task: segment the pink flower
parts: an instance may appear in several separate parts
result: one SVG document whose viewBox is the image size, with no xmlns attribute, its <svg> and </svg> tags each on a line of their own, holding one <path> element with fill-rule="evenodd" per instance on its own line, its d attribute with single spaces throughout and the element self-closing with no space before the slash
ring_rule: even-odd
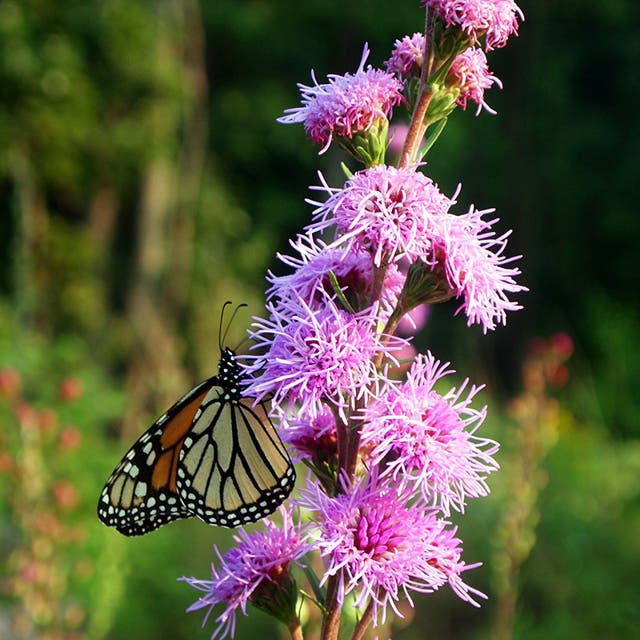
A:
<svg viewBox="0 0 640 640">
<path fill-rule="evenodd" d="M 460 89 L 460 93 L 456 101 L 465 110 L 468 98 L 477 103 L 476 116 L 483 108 L 492 114 L 497 113 L 484 102 L 484 90 L 490 88 L 494 83 L 502 90 L 502 83 L 498 78 L 490 74 L 487 63 L 487 57 L 482 49 L 471 47 L 455 58 L 448 75 Z"/>
<path fill-rule="evenodd" d="M 180 578 L 191 586 L 204 593 L 197 601 L 188 608 L 187 612 L 208 608 L 203 624 L 207 622 L 215 606 L 221 603 L 225 608 L 215 620 L 218 624 L 211 638 L 233 637 L 235 630 L 235 616 L 238 609 L 246 616 L 247 603 L 251 602 L 260 608 L 267 604 L 272 609 L 282 601 L 284 608 L 291 599 L 290 590 L 295 587 L 290 576 L 291 565 L 302 566 L 300 559 L 309 549 L 309 545 L 305 540 L 305 533 L 298 524 L 294 523 L 290 511 L 281 506 L 280 512 L 283 518 L 282 528 L 278 528 L 270 520 L 263 521 L 266 530 L 249 533 L 242 529 L 233 537 L 237 545 L 223 556 L 214 544 L 214 550 L 220 562 L 219 570 L 213 564 L 211 579 Z"/>
<path fill-rule="evenodd" d="M 454 201 L 443 195 L 433 181 L 412 167 L 401 168 L 380 165 L 360 171 L 353 175 L 339 191 L 324 186 L 331 196 L 314 211 L 315 223 L 309 226 L 310 230 L 317 231 L 336 224 L 340 243 L 352 244 L 359 250 L 370 251 L 376 266 L 406 257 L 410 262 L 420 258 L 424 259 L 431 249 L 431 235 L 432 219 L 445 213 Z"/>
<path fill-rule="evenodd" d="M 279 434 L 283 442 L 290 445 L 294 450 L 294 463 L 304 459 L 330 464 L 337 458 L 337 436 L 336 421 L 332 412 L 326 407 L 322 407 L 317 416 L 310 417 L 300 413 L 292 416 L 290 420 L 284 419 L 279 423 Z"/>
<path fill-rule="evenodd" d="M 383 342 L 376 330 L 377 318 L 373 308 L 354 315 L 340 308 L 332 297 L 326 295 L 323 306 L 313 309 L 302 299 L 268 303 L 269 320 L 256 319 L 249 333 L 254 342 L 254 348 L 265 351 L 263 355 L 250 357 L 251 363 L 247 368 L 249 383 L 245 392 L 260 399 L 270 394 L 277 409 L 285 413 L 291 409 L 314 418 L 321 412 L 323 403 L 330 402 L 344 418 L 345 407 L 354 405 L 357 400 L 374 392 L 379 377 L 373 359 L 379 352 L 395 363 L 392 353 L 403 345 L 399 338 L 390 338 Z"/>
<path fill-rule="evenodd" d="M 412 76 L 416 77 L 420 75 L 423 62 L 423 58 L 425 49 L 425 38 L 423 34 L 418 32 L 413 34 L 413 36 L 405 36 L 400 40 L 396 40 L 394 46 L 391 58 L 384 63 L 388 71 L 395 74 L 400 78 L 404 80 Z"/>
<path fill-rule="evenodd" d="M 487 495 L 489 491 L 485 481 L 486 476 L 499 468 L 492 456 L 499 449 L 496 442 L 474 435 L 486 417 L 486 407 L 476 411 L 470 404 L 480 388 L 475 386 L 468 390 L 466 380 L 459 389 L 452 388 L 442 396 L 434 388 L 436 383 L 452 373 L 447 363 L 443 365 L 430 354 L 419 356 L 409 370 L 404 384 L 388 383 L 378 396 L 378 400 L 370 405 L 363 413 L 362 446 L 370 449 L 371 464 L 384 464 L 382 472 L 400 483 L 415 486 L 427 502 L 440 508 L 448 515 L 451 506 L 462 512 L 467 498 Z"/>
<path fill-rule="evenodd" d="M 330 272 L 334 275 L 338 285 L 354 310 L 362 310 L 370 305 L 374 277 L 372 260 L 368 252 L 354 248 L 342 247 L 329 247 L 322 241 L 311 235 L 299 235 L 296 240 L 290 243 L 296 254 L 290 255 L 277 254 L 280 261 L 293 268 L 293 273 L 281 276 L 275 276 L 270 273 L 268 279 L 272 285 L 267 294 L 268 298 L 281 300 L 302 299 L 311 307 L 315 308 L 322 305 L 327 295 L 334 296 L 335 290 L 330 278 Z M 392 265 L 386 272 L 383 294 L 381 301 L 389 315 L 396 302 L 405 278 L 396 265 Z"/>
<path fill-rule="evenodd" d="M 380 479 L 373 473 L 364 481 L 360 481 L 352 488 L 343 482 L 344 493 L 329 498 L 318 485 L 310 483 L 309 488 L 302 491 L 301 504 L 313 513 L 318 533 L 311 532 L 316 547 L 325 561 L 324 582 L 332 575 L 338 575 L 338 600 L 341 605 L 348 593 L 355 593 L 355 608 L 363 609 L 371 599 L 374 607 L 373 613 L 375 622 L 385 619 L 387 605 L 400 615 L 397 604 L 402 597 L 411 601 L 410 591 L 425 593 L 433 592 L 448 582 L 461 598 L 477 606 L 473 596 L 486 596 L 467 586 L 460 577 L 463 572 L 479 565 L 466 566 L 460 559 L 461 553 L 460 540 L 455 537 L 455 529 L 448 528 L 449 523 L 440 519 L 420 502 Z"/>
<path fill-rule="evenodd" d="M 483 325 L 484 332 L 495 329 L 496 323 L 506 324 L 506 312 L 521 309 L 521 305 L 509 299 L 507 294 L 528 291 L 526 287 L 517 284 L 513 278 L 521 273 L 519 269 L 505 266 L 521 256 L 507 257 L 501 255 L 506 247 L 510 230 L 497 238 L 491 228 L 498 220 L 484 221 L 481 216 L 494 210 L 477 211 L 472 207 L 467 214 L 457 216 L 449 214 L 437 219 L 438 227 L 432 238 L 433 260 L 443 267 L 449 285 L 457 297 L 462 297 L 464 301 L 455 313 L 464 310 L 469 324 L 476 323 Z"/>
<path fill-rule="evenodd" d="M 282 123 L 304 123 L 304 127 L 313 142 L 322 145 L 321 154 L 328 148 L 334 136 L 352 139 L 357 134 L 368 130 L 380 120 L 388 119 L 394 106 L 402 101 L 402 83 L 391 73 L 364 66 L 369 53 L 368 47 L 365 45 L 361 62 L 355 74 L 336 75 L 330 74 L 327 83 L 319 85 L 312 73 L 313 86 L 299 85 L 302 96 L 302 106 L 285 110 L 285 115 L 277 120 Z"/>
<path fill-rule="evenodd" d="M 519 304 L 510 300 L 507 294 L 528 290 L 515 282 L 514 276 L 521 274 L 519 269 L 505 266 L 520 257 L 507 258 L 503 254 L 510 231 L 497 238 L 490 228 L 498 220 L 484 221 L 481 216 L 494 210 L 476 211 L 472 207 L 466 215 L 454 215 L 447 212 L 455 201 L 443 195 L 432 180 L 410 167 L 399 169 L 384 164 L 355 173 L 341 189 L 333 189 L 325 184 L 317 189 L 325 189 L 331 196 L 323 203 L 316 203 L 315 222 L 308 226 L 308 231 L 315 234 L 335 225 L 337 239 L 329 247 L 345 246 L 352 251 L 369 251 L 376 267 L 406 258 L 410 262 L 422 261 L 431 269 L 442 268 L 452 295 L 465 299 L 458 311 L 464 309 L 470 323 L 482 323 L 484 331 L 495 328 L 497 322 L 506 324 L 506 312 L 522 308 Z"/>
<path fill-rule="evenodd" d="M 513 0 L 423 0 L 424 5 L 435 10 L 448 26 L 456 26 L 469 36 L 472 42 L 477 43 L 482 36 L 486 34 L 485 47 L 488 50 L 505 46 L 510 35 L 518 33 L 518 18 L 524 20 L 523 12 Z"/>
</svg>

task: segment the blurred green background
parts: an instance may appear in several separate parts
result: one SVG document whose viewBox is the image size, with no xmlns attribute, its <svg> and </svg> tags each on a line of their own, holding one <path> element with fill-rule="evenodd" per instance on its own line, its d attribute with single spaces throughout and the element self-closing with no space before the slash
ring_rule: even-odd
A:
<svg viewBox="0 0 640 640">
<path fill-rule="evenodd" d="M 327 2 L 154 0 L 0 0 L 0 503 L 0 638 L 154 639 L 209 638 L 200 614 L 183 614 L 197 594 L 175 579 L 182 575 L 208 576 L 213 542 L 228 547 L 230 533 L 185 520 L 138 539 L 125 539 L 98 523 L 94 506 L 103 483 L 131 441 L 193 382 L 214 372 L 218 355 L 216 331 L 223 300 L 248 301 L 251 313 L 260 314 L 267 268 L 278 268 L 273 256 L 308 219 L 307 190 L 321 168 L 331 184 L 338 184 L 339 151 L 317 157 L 300 127 L 277 126 L 275 118 L 298 101 L 295 82 L 308 82 L 311 66 L 319 76 L 355 70 L 367 40 L 376 66 L 387 58 L 395 38 L 421 29 L 423 18 L 418 2 Z M 524 310 L 509 316 L 509 325 L 488 336 L 450 315 L 456 306 L 440 306 L 417 341 L 476 382 L 488 383 L 481 400 L 491 406 L 484 434 L 504 443 L 491 497 L 471 504 L 465 517 L 458 517 L 467 562 L 484 561 L 467 579 L 491 597 L 479 611 L 460 602 L 447 590 L 417 599 L 405 622 L 387 630 L 395 639 L 636 638 L 640 624 L 640 465 L 639 414 L 640 344 L 637 190 L 639 121 L 640 7 L 631 0 L 551 2 L 521 1 L 526 17 L 520 36 L 490 56 L 490 66 L 506 87 L 486 94 L 498 117 L 456 112 L 425 168 L 447 194 L 462 181 L 461 206 L 496 207 L 503 230 L 514 228 L 509 253 L 523 253 Z M 237 638 L 280 637 L 282 630 L 254 611 L 250 623 L 240 623 Z M 239 343 L 250 314 L 237 320 L 229 344 Z M 559 333 L 571 336 L 575 350 L 567 363 L 567 341 Z"/>
</svg>

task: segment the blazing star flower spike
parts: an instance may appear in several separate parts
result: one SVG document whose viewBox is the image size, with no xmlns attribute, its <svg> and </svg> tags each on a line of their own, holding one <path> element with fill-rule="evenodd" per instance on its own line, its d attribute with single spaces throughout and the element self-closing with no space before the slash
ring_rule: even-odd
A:
<svg viewBox="0 0 640 640">
<path fill-rule="evenodd" d="M 326 570 L 323 581 L 332 576 L 338 576 L 338 601 L 342 605 L 346 596 L 352 592 L 355 596 L 355 607 L 362 610 L 372 601 L 374 623 L 385 621 L 388 606 L 399 616 L 398 603 L 404 597 L 412 604 L 410 592 L 431 593 L 448 582 L 459 597 L 477 606 L 474 596 L 487 597 L 467 585 L 461 579 L 461 573 L 480 565 L 466 565 L 461 560 L 461 541 L 455 537 L 455 530 L 422 503 L 380 478 L 373 471 L 368 478 L 351 487 L 343 477 L 343 493 L 330 498 L 319 485 L 311 482 L 301 495 L 300 504 L 313 513 L 317 531 L 311 531 L 310 535 L 324 560 Z"/>
<path fill-rule="evenodd" d="M 510 35 L 518 33 L 518 18 L 524 21 L 524 15 L 514 0 L 423 0 L 424 6 L 435 10 L 447 26 L 459 27 L 470 39 L 474 43 L 478 43 L 482 36 L 486 35 L 485 48 L 489 50 L 505 46 Z"/>
<path fill-rule="evenodd" d="M 334 137 L 351 139 L 358 134 L 368 130 L 381 120 L 387 121 L 394 107 L 402 101 L 402 84 L 392 73 L 364 66 L 369 54 L 369 48 L 365 45 L 360 64 L 355 74 L 348 73 L 344 75 L 329 74 L 327 83 L 319 84 L 312 73 L 313 86 L 299 85 L 302 96 L 302 106 L 285 110 L 285 115 L 277 120 L 282 123 L 302 123 L 312 142 L 322 146 L 321 153 L 327 150 Z"/>
<path fill-rule="evenodd" d="M 470 404 L 481 387 L 467 388 L 466 380 L 458 389 L 452 388 L 442 396 L 434 388 L 436 383 L 453 373 L 448 364 L 442 364 L 431 353 L 418 357 L 409 370 L 404 383 L 390 382 L 378 393 L 378 399 L 363 411 L 362 445 L 369 450 L 370 464 L 382 466 L 382 476 L 389 476 L 401 484 L 408 484 L 419 491 L 426 502 L 440 509 L 448 516 L 451 507 L 462 512 L 467 498 L 489 495 L 486 476 L 499 468 L 492 456 L 498 451 L 498 443 L 475 435 L 486 417 L 486 407 L 475 409 Z"/>
<path fill-rule="evenodd" d="M 291 511 L 281 507 L 283 522 L 281 529 L 269 520 L 263 520 L 265 530 L 248 533 L 242 529 L 234 537 L 236 545 L 223 556 L 215 545 L 214 549 L 219 561 L 219 568 L 211 567 L 212 575 L 210 581 L 184 577 L 180 579 L 204 594 L 186 610 L 190 612 L 206 608 L 207 612 L 202 625 L 207 623 L 215 606 L 221 604 L 225 608 L 216 619 L 217 626 L 211 638 L 233 637 L 235 632 L 236 614 L 238 608 L 246 617 L 248 601 L 284 621 L 290 615 L 295 616 L 295 611 L 291 611 L 292 589 L 290 570 L 292 565 L 303 566 L 300 561 L 309 549 L 304 529 L 293 521 Z"/>
</svg>

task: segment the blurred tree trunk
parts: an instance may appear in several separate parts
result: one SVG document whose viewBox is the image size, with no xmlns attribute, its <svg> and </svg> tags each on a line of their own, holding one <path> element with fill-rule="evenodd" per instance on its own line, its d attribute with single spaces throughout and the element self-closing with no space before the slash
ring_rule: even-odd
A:
<svg viewBox="0 0 640 640">
<path fill-rule="evenodd" d="M 43 293 L 46 289 L 46 274 L 43 270 L 43 257 L 45 253 L 46 239 L 49 226 L 49 215 L 46 207 L 44 195 L 38 189 L 28 156 L 15 150 L 11 155 L 11 169 L 15 192 L 15 214 L 17 231 L 15 269 L 16 295 L 16 305 L 18 318 L 23 327 L 30 329 L 37 328 L 47 332 L 49 328 L 45 320 L 47 315 L 42 308 Z"/>
<path fill-rule="evenodd" d="M 181 30 L 179 39 L 185 68 L 181 120 L 174 123 L 174 127 L 158 128 L 156 140 L 151 142 L 157 150 L 144 175 L 139 206 L 135 257 L 126 314 L 129 326 L 133 328 L 136 340 L 136 350 L 130 358 L 127 376 L 128 410 L 123 420 L 122 435 L 127 441 L 139 433 L 149 408 L 159 405 L 166 406 L 188 386 L 188 376 L 181 365 L 184 350 L 182 343 L 177 337 L 180 333 L 179 322 L 184 313 L 191 270 L 194 227 L 192 220 L 200 189 L 206 148 L 206 80 L 203 55 L 204 41 L 198 4 L 193 0 L 184 0 L 176 4 L 162 4 L 161 22 L 174 28 L 177 23 Z M 171 36 L 160 26 L 156 51 L 156 61 L 161 69 L 165 55 L 173 55 Z M 184 134 L 176 157 L 171 157 L 171 141 L 178 137 L 181 130 Z"/>
</svg>

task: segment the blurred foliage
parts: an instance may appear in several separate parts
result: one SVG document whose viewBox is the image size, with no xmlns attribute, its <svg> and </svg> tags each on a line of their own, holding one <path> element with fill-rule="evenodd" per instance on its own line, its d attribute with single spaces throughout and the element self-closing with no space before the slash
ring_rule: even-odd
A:
<svg viewBox="0 0 640 640">
<path fill-rule="evenodd" d="M 419 2 L 400 4 L 343 2 L 337 10 L 316 0 L 294 5 L 283 0 L 187 0 L 54 2 L 50 0 L 0 0 L 0 254 L 4 265 L 0 279 L 0 638 L 208 638 L 198 615 L 181 615 L 194 596 L 175 577 L 207 574 L 212 543 L 229 544 L 230 533 L 183 521 L 141 539 L 125 540 L 97 523 L 94 504 L 103 482 L 128 443 L 195 380 L 211 373 L 217 358 L 216 327 L 223 300 L 248 301 L 251 313 L 259 313 L 266 268 L 279 269 L 274 256 L 308 219 L 307 189 L 321 169 L 331 184 L 340 181 L 338 151 L 317 157 L 300 128 L 275 125 L 275 118 L 298 101 L 295 82 L 356 69 L 365 40 L 374 65 L 384 61 L 396 37 L 422 28 Z M 448 194 L 462 181 L 461 206 L 496 207 L 504 229 L 513 228 L 511 251 L 524 254 L 522 266 L 529 293 L 507 327 L 487 337 L 449 316 L 454 307 L 437 308 L 419 341 L 477 381 L 487 381 L 491 420 L 486 435 L 505 443 L 491 498 L 472 504 L 460 524 L 468 562 L 486 561 L 468 580 L 491 595 L 479 612 L 444 592 L 423 598 L 392 637 L 498 638 L 500 611 L 507 595 L 513 596 L 513 638 L 632 638 L 638 631 L 640 508 L 637 380 L 640 374 L 637 268 L 631 244 L 639 231 L 632 186 L 639 166 L 637 96 L 639 6 L 630 0 L 542 3 L 522 0 L 526 21 L 506 50 L 491 53 L 490 66 L 506 87 L 486 96 L 499 117 L 456 112 L 429 161 L 428 171 Z M 552 406 L 553 421 L 526 428 L 518 415 L 497 410 L 509 398 L 528 398 L 532 387 L 517 374 L 530 336 L 567 331 L 575 342 L 570 381 L 561 391 L 545 389 L 536 406 Z M 238 637 L 277 637 L 272 623 L 256 612 L 239 626 Z M 228 343 L 239 344 L 249 315 L 237 321 Z M 512 560 L 512 583 L 505 579 L 505 557 Z"/>
</svg>

